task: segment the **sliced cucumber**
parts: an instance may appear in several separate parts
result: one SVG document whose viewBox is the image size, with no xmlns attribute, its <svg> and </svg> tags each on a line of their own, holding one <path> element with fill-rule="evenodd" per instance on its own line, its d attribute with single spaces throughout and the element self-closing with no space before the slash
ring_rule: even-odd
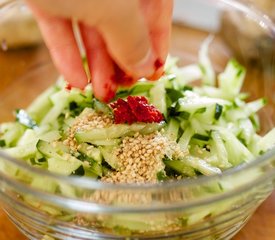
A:
<svg viewBox="0 0 275 240">
<path fill-rule="evenodd" d="M 164 161 L 163 159 L 164 164 L 170 168 L 174 170 L 178 173 L 182 175 L 192 177 L 196 176 L 195 169 L 187 165 L 183 161 L 179 160 L 169 160 L 165 159 Z"/>
<path fill-rule="evenodd" d="M 202 80 L 205 85 L 211 85 L 211 86 L 215 85 L 215 78 L 216 80 L 215 72 L 209 57 L 208 52 L 209 47 L 214 38 L 211 34 L 202 44 L 199 50 L 199 64 L 202 74 Z"/>
<path fill-rule="evenodd" d="M 164 116 L 167 116 L 166 99 L 166 92 L 164 82 L 160 81 L 159 81 L 155 86 L 150 89 L 150 103 L 154 105 Z"/>
<path fill-rule="evenodd" d="M 118 169 L 119 166 L 117 157 L 114 154 L 114 147 L 100 147 L 100 150 L 102 154 L 105 161 L 114 169 Z"/>
<path fill-rule="evenodd" d="M 13 122 L 15 123 L 10 122 L 8 123 L 4 123 L 0 125 L 0 139 L 4 140 L 5 142 L 5 147 L 12 147 L 16 145 L 18 141 L 24 133 L 25 127 L 20 124 L 21 123 Z"/>
<path fill-rule="evenodd" d="M 15 158 L 22 159 L 27 159 L 35 156 L 36 150 L 36 142 L 38 141 L 36 141 L 23 145 L 17 146 L 15 147 L 3 149 L 4 152 L 11 156 Z"/>
<path fill-rule="evenodd" d="M 178 142 L 179 146 L 180 146 L 181 150 L 185 151 L 188 150 L 188 146 L 191 139 L 194 133 L 194 131 L 190 126 L 188 127 L 184 130 L 184 132 L 180 138 Z"/>
<path fill-rule="evenodd" d="M 68 176 L 76 173 L 77 169 L 78 171 L 80 167 L 83 167 L 82 164 L 83 163 L 75 158 L 71 158 L 68 160 L 64 160 L 61 158 L 50 157 L 49 159 L 48 157 L 48 171 L 64 175 Z M 82 176 L 84 174 L 83 172 Z"/>
<path fill-rule="evenodd" d="M 98 128 L 92 129 L 88 131 L 80 131 L 76 132 L 75 137 L 78 142 L 85 142 L 94 143 L 94 141 L 104 140 L 108 141 L 112 139 L 116 139 L 125 136 L 130 135 L 137 132 L 141 132 L 143 134 L 148 134 L 153 132 L 163 127 L 163 123 L 153 123 L 149 124 L 143 123 L 135 123 L 131 125 L 125 124 L 118 124 L 105 128 Z"/>
<path fill-rule="evenodd" d="M 179 129 L 180 127 L 180 125 L 178 121 L 174 119 L 170 119 L 170 120 L 165 130 L 165 135 L 172 141 L 177 141 Z"/>
<path fill-rule="evenodd" d="M 84 154 L 89 158 L 91 158 L 100 164 L 101 164 L 102 160 L 102 156 L 101 151 L 97 148 L 93 146 L 86 143 L 81 143 L 78 147 L 78 151 L 82 153 L 83 154 Z"/>
<path fill-rule="evenodd" d="M 202 159 L 196 158 L 197 157 L 188 156 L 184 158 L 183 161 L 186 165 L 191 167 L 197 170 L 203 174 L 204 175 L 209 176 L 217 174 L 221 174 L 222 172 L 219 168 L 212 166 Z"/>
<path fill-rule="evenodd" d="M 266 134 L 266 135 L 259 140 L 258 146 L 259 152 L 264 151 L 264 152 L 271 149 L 271 148 L 275 147 L 275 128 L 271 130 Z"/>
<path fill-rule="evenodd" d="M 234 99 L 240 92 L 246 73 L 246 71 L 244 67 L 239 64 L 236 60 L 230 60 L 227 65 L 224 72 L 219 75 L 218 78 L 219 82 L 219 86 L 222 90 L 224 93 L 224 98 L 227 99 Z"/>
<path fill-rule="evenodd" d="M 45 116 L 52 106 L 52 104 L 50 101 L 50 96 L 54 94 L 57 90 L 58 89 L 54 86 L 53 86 L 44 91 L 43 93 L 36 98 L 26 110 L 29 115 L 37 122 L 40 123 L 40 122 L 44 116 Z"/>
</svg>

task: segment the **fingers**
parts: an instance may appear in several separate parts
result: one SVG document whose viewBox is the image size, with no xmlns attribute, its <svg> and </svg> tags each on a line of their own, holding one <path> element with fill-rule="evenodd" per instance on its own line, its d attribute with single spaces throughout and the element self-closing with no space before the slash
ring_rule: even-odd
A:
<svg viewBox="0 0 275 240">
<path fill-rule="evenodd" d="M 171 27 L 173 7 L 173 0 L 140 0 L 141 8 L 145 18 L 148 28 L 149 26 L 150 37 L 152 44 L 154 50 L 157 56 L 155 63 L 154 61 L 155 70 L 156 70 L 155 74 L 151 76 L 151 80 L 156 80 L 162 75 L 163 71 L 163 67 L 168 54 L 171 32 Z"/>
<path fill-rule="evenodd" d="M 111 100 L 115 95 L 118 85 L 114 80 L 114 74 L 113 61 L 110 57 L 106 49 L 105 43 L 100 35 L 95 28 L 88 26 L 84 24 L 80 24 L 80 29 L 84 45 L 86 50 L 86 54 L 91 75 L 93 90 L 95 97 L 103 101 L 107 102 Z"/>
<path fill-rule="evenodd" d="M 39 9 L 31 5 L 31 7 L 37 19 L 39 25 L 46 44 L 49 49 L 50 53 L 52 57 L 53 61 L 60 72 L 64 77 L 68 81 L 72 87 L 84 88 L 87 84 L 87 78 L 83 66 L 82 61 L 76 41 L 73 32 L 71 22 L 67 20 L 49 16 Z"/>
<path fill-rule="evenodd" d="M 152 48 L 147 26 L 145 24 L 144 17 L 141 12 L 139 0 L 116 0 L 114 5 L 114 0 L 83 0 L 79 1 L 71 0 L 27 0 L 34 3 L 38 6 L 44 9 L 51 14 L 61 16 L 65 18 L 76 18 L 78 21 L 83 22 L 87 25 L 96 27 L 102 36 L 106 44 L 109 53 L 114 60 L 125 72 L 130 73 L 136 78 L 153 75 L 154 71 L 154 64 L 156 57 Z"/>
<path fill-rule="evenodd" d="M 93 86 L 97 97 L 106 101 L 113 93 L 117 89 L 117 85 L 129 85 L 136 81 L 139 77 L 146 77 L 152 79 L 156 79 L 160 77 L 163 71 L 163 65 L 167 55 L 169 45 L 167 45 L 171 30 L 172 0 L 116 0 L 116 5 L 110 0 L 82 0 L 79 3 L 74 0 L 35 0 L 36 4 L 53 16 L 59 16 L 65 19 L 70 19 L 75 18 L 82 22 L 82 34 L 89 62 L 89 66 L 93 76 Z M 70 22 L 56 17 L 51 17 L 30 4 L 37 18 L 48 47 L 55 63 L 59 70 L 72 85 L 83 88 L 86 84 L 87 80 L 77 45 Z M 31 0 L 27 2 L 35 2 Z"/>
</svg>

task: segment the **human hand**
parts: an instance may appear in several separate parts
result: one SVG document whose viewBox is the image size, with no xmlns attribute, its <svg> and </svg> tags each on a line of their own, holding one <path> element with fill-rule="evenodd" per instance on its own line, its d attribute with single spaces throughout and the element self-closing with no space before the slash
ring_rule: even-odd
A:
<svg viewBox="0 0 275 240">
<path fill-rule="evenodd" d="M 27 4 L 29 5 L 38 21 L 42 33 L 50 52 L 55 65 L 71 86 L 80 88 L 84 88 L 87 84 L 88 80 L 84 70 L 81 57 L 73 31 L 72 24 L 72 20 L 76 19 L 78 22 L 85 49 L 89 67 L 92 77 L 92 83 L 95 96 L 104 101 L 108 101 L 113 98 L 119 85 L 131 85 L 141 77 L 145 77 L 151 80 L 156 80 L 163 74 L 163 64 L 167 56 L 169 44 L 173 0 L 89 0 L 27 0 Z"/>
</svg>

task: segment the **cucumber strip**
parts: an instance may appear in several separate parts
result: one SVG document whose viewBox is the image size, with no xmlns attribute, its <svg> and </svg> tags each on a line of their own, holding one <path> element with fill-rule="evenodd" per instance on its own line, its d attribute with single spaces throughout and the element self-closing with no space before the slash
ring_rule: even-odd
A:
<svg viewBox="0 0 275 240">
<path fill-rule="evenodd" d="M 16 122 L 13 123 L 11 122 L 7 123 L 4 123 L 0 125 L 0 133 L 1 139 L 3 139 L 5 141 L 6 147 L 11 147 L 15 146 L 18 141 L 24 133 L 25 127 L 20 124 Z"/>
<path fill-rule="evenodd" d="M 115 147 L 101 147 L 99 148 L 102 154 L 105 161 L 106 162 L 114 169 L 118 169 L 119 165 L 118 167 L 118 161 L 117 157 L 113 154 L 114 148 Z"/>
<path fill-rule="evenodd" d="M 29 158 L 35 155 L 36 149 L 36 142 L 38 141 L 19 146 L 17 146 L 10 148 L 3 149 L 4 152 L 9 155 L 15 158 L 22 159 Z"/>
<path fill-rule="evenodd" d="M 79 142 L 87 142 L 92 143 L 95 141 L 102 140 L 106 140 L 116 139 L 125 136 L 130 135 L 133 133 L 139 132 L 143 134 L 148 134 L 153 132 L 163 127 L 164 126 L 164 122 L 160 123 L 153 123 L 149 124 L 145 123 L 135 123 L 131 125 L 125 124 L 118 124 L 105 128 L 97 128 L 86 131 L 79 131 L 75 133 L 75 139 Z"/>
<path fill-rule="evenodd" d="M 154 105 L 166 118 L 167 115 L 166 96 L 166 94 L 165 85 L 163 81 L 159 81 L 155 86 L 150 89 L 150 103 Z"/>
<path fill-rule="evenodd" d="M 271 149 L 275 146 L 275 128 L 273 128 L 273 129 L 269 131 L 266 135 L 259 140 L 258 145 L 258 152 L 263 152 L 261 151 L 265 152 Z"/>
<path fill-rule="evenodd" d="M 221 174 L 222 172 L 219 168 L 212 166 L 205 161 L 201 159 L 192 156 L 188 156 L 183 159 L 183 160 L 185 164 L 197 170 L 203 174 L 204 175 L 209 176 L 217 174 Z"/>
<path fill-rule="evenodd" d="M 187 66 L 175 69 L 173 73 L 176 75 L 176 81 L 179 88 L 183 88 L 185 85 L 202 78 L 202 72 L 198 64 L 190 64 L 192 65 L 187 65 Z"/>
<path fill-rule="evenodd" d="M 251 114 L 249 118 L 251 121 L 253 125 L 254 129 L 256 132 L 260 131 L 260 121 L 259 116 L 254 113 L 255 114 Z"/>
<path fill-rule="evenodd" d="M 224 93 L 224 98 L 233 100 L 240 92 L 246 73 L 246 71 L 244 67 L 240 65 L 235 59 L 229 61 L 223 73 L 219 74 L 218 78 L 219 86 L 222 90 Z"/>
<path fill-rule="evenodd" d="M 52 106 L 52 104 L 49 99 L 51 95 L 52 95 L 57 92 L 57 88 L 54 86 L 47 89 L 33 101 L 26 111 L 36 122 L 40 123 L 41 120 L 46 114 L 50 109 Z"/>
<path fill-rule="evenodd" d="M 82 162 L 76 159 L 72 160 L 73 159 L 68 160 L 64 160 L 61 158 L 57 158 L 52 157 L 48 158 L 48 171 L 59 174 L 68 176 L 74 174 L 77 169 L 79 169 L 79 167 L 82 167 Z"/>
<path fill-rule="evenodd" d="M 203 108 L 207 108 L 213 106 L 217 105 L 215 104 L 224 105 L 231 105 L 231 103 L 227 101 L 222 99 L 205 97 L 191 96 L 193 97 L 187 97 L 181 98 L 177 101 L 176 110 L 176 111 L 181 112 L 185 111 L 188 112 L 193 113 L 197 110 Z"/>
<path fill-rule="evenodd" d="M 97 146 L 116 146 L 120 144 L 121 142 L 121 140 L 119 139 L 107 139 L 103 140 L 93 140 L 88 142 L 90 143 Z"/>
<path fill-rule="evenodd" d="M 166 128 L 165 129 L 165 135 L 172 141 L 177 141 L 178 135 L 179 130 L 180 126 L 178 121 L 174 119 L 170 119 L 170 120 Z"/>
<path fill-rule="evenodd" d="M 98 128 L 92 129 L 88 131 L 79 131 L 75 133 L 75 139 L 79 142 L 90 142 L 90 143 L 95 140 L 115 139 L 126 135 L 127 133 L 131 132 L 131 128 L 130 125 L 124 124 L 116 124 L 118 125 L 113 125 L 109 127 L 105 128 Z M 141 129 L 144 128 L 144 125 L 141 125 Z"/>
<path fill-rule="evenodd" d="M 131 88 L 130 91 L 129 95 L 137 95 L 142 93 L 149 92 L 150 90 L 154 85 L 154 83 L 147 81 L 143 80 L 142 82 L 141 80 L 137 82 L 134 87 Z"/>
<path fill-rule="evenodd" d="M 209 47 L 214 38 L 213 34 L 212 36 L 211 34 L 202 44 L 199 50 L 199 64 L 201 71 L 203 84 L 213 86 L 215 85 L 215 78 L 216 80 L 215 72 L 214 70 L 208 54 Z"/>
<path fill-rule="evenodd" d="M 202 108 L 200 111 L 196 111 L 192 117 L 202 123 L 213 124 L 213 123 L 215 120 L 215 106 L 218 104 L 211 106 L 207 108 Z M 203 110 L 205 111 L 202 111 Z"/>
<path fill-rule="evenodd" d="M 250 117 L 254 118 L 253 117 L 254 114 L 265 106 L 267 101 L 263 98 L 256 100 L 248 103 L 238 108 L 231 109 L 226 112 L 226 118 L 230 121 L 234 121 L 234 122 L 240 119 L 246 119 Z M 258 125 L 257 120 L 254 119 L 256 124 L 255 127 L 257 128 L 259 124 Z"/>
<path fill-rule="evenodd" d="M 247 147 L 251 153 L 255 156 L 256 156 L 262 153 L 263 152 L 265 151 L 263 150 L 259 150 L 260 146 L 261 146 L 261 142 L 259 141 L 263 138 L 257 134 L 254 134 L 252 137 L 251 141 L 249 145 Z"/>
<path fill-rule="evenodd" d="M 93 146 L 86 143 L 81 143 L 78 147 L 78 151 L 81 153 L 94 160 L 100 164 L 101 164 L 102 160 L 102 156 L 101 151 L 97 148 Z"/>
<path fill-rule="evenodd" d="M 95 111 L 103 113 L 106 115 L 108 115 L 112 112 L 111 111 L 110 107 L 106 104 L 101 102 L 96 99 L 95 100 L 94 98 L 92 103 L 94 110 L 95 108 Z"/>
<path fill-rule="evenodd" d="M 36 141 L 38 140 L 37 138 L 37 134 L 34 130 L 30 129 L 26 129 L 26 130 L 22 136 L 17 143 L 17 146 L 24 146 L 26 144 L 33 143 L 31 142 Z"/>
<path fill-rule="evenodd" d="M 262 99 L 258 99 L 254 101 L 247 103 L 245 107 L 247 109 L 248 115 L 252 115 L 250 114 L 255 113 L 257 112 L 261 109 L 267 104 L 267 100 L 264 98 L 260 98 Z"/>
<path fill-rule="evenodd" d="M 57 121 L 58 116 L 59 116 L 67 105 L 65 98 L 64 100 L 61 100 L 50 109 L 43 119 L 42 119 L 40 124 L 43 125 L 49 124 Z"/>
<path fill-rule="evenodd" d="M 191 139 L 194 133 L 194 131 L 191 127 L 187 127 L 184 131 L 184 132 L 180 138 L 178 142 L 179 145 L 181 150 L 184 151 L 188 150 L 188 146 Z"/>
<path fill-rule="evenodd" d="M 202 86 L 200 87 L 196 87 L 195 86 L 194 91 L 197 93 L 202 96 L 205 96 L 214 98 L 218 98 L 222 99 L 224 96 L 224 95 L 223 91 L 219 88 L 218 88 L 211 86 Z"/>
<path fill-rule="evenodd" d="M 53 157 L 57 159 L 63 159 L 63 156 L 64 154 L 68 154 L 66 157 L 67 159 L 68 157 L 70 151 L 69 147 L 68 147 L 61 143 L 55 143 L 54 145 L 49 142 L 45 141 L 40 139 L 37 143 L 36 146 L 37 150 L 44 156 L 48 158 Z M 73 156 L 70 157 L 74 158 Z"/>
<path fill-rule="evenodd" d="M 65 108 L 69 106 L 69 103 L 75 101 L 73 102 L 79 103 L 84 101 L 85 100 L 85 96 L 81 94 L 82 93 L 78 90 L 74 89 L 69 92 L 65 90 L 62 90 L 54 94 L 50 97 L 51 103 L 52 101 L 53 106 L 48 112 L 42 120 L 41 123 L 41 125 L 48 124 L 57 121 L 58 116 L 62 113 Z"/>
<path fill-rule="evenodd" d="M 60 139 L 61 137 L 61 136 L 58 130 L 52 130 L 54 131 L 50 131 L 46 133 L 39 135 L 39 137 L 40 139 L 45 141 L 52 142 Z"/>
<path fill-rule="evenodd" d="M 89 170 L 90 171 L 97 175 L 97 176 L 102 177 L 103 174 L 102 165 L 95 161 L 91 161 L 90 163 Z"/>
<path fill-rule="evenodd" d="M 163 128 L 166 124 L 163 120 L 162 122 L 158 123 L 149 123 L 145 124 L 145 127 L 140 130 L 139 129 L 139 124 L 132 124 L 131 127 L 133 130 L 133 132 L 137 132 L 138 131 L 142 134 L 144 135 L 152 133 L 156 131 L 158 131 Z M 137 125 L 137 129 L 135 129 L 136 127 Z"/>
<path fill-rule="evenodd" d="M 241 129 L 241 133 L 239 134 L 239 138 L 243 140 L 244 140 L 246 146 L 248 146 L 252 140 L 253 137 L 255 133 L 253 125 L 249 119 L 241 119 L 239 122 L 239 128 Z"/>
<path fill-rule="evenodd" d="M 75 188 L 70 185 L 65 183 L 60 182 L 59 181 L 58 186 L 62 195 L 67 197 L 71 197 L 73 198 L 77 197 L 76 190 Z"/>
<path fill-rule="evenodd" d="M 58 185 L 55 181 L 51 180 L 47 179 L 49 178 L 39 176 L 34 178 L 33 179 L 30 185 L 34 188 L 37 189 L 47 192 L 51 193 L 55 193 L 57 190 Z M 46 183 L 48 184 L 45 184 Z"/>
<path fill-rule="evenodd" d="M 226 130 L 221 130 L 220 133 L 221 136 L 224 141 L 224 143 L 228 153 L 228 161 L 234 166 L 236 166 L 244 162 L 247 162 L 253 159 L 253 154 L 239 141 L 235 135 L 230 132 Z"/>
<path fill-rule="evenodd" d="M 186 165 L 186 163 L 180 160 L 172 160 L 164 159 L 163 161 L 166 166 L 174 170 L 178 173 L 185 176 L 192 177 L 196 176 L 196 174 L 194 168 L 190 167 L 191 166 Z"/>
<path fill-rule="evenodd" d="M 212 152 L 217 155 L 218 163 L 218 165 L 217 166 L 222 169 L 225 169 L 231 167 L 231 165 L 228 161 L 228 154 L 224 144 L 220 135 L 218 131 L 213 131 L 211 132 L 211 136 L 213 140 L 212 142 L 211 140 L 211 145 L 212 145 L 214 149 L 211 149 Z"/>
<path fill-rule="evenodd" d="M 197 119 L 193 118 L 191 120 L 191 126 L 193 129 L 195 134 L 203 135 L 204 136 L 208 136 L 208 134 L 203 126 Z"/>
</svg>

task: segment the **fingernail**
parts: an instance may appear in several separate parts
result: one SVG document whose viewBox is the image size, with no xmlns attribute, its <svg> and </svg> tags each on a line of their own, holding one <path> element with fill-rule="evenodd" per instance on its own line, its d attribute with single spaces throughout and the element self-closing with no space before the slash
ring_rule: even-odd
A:
<svg viewBox="0 0 275 240">
<path fill-rule="evenodd" d="M 147 77 L 153 75 L 155 71 L 154 64 L 154 62 L 156 58 L 154 53 L 152 49 L 150 48 L 144 58 L 137 63 L 137 64 L 133 66 L 133 70 L 138 78 L 145 77 Z"/>
</svg>

